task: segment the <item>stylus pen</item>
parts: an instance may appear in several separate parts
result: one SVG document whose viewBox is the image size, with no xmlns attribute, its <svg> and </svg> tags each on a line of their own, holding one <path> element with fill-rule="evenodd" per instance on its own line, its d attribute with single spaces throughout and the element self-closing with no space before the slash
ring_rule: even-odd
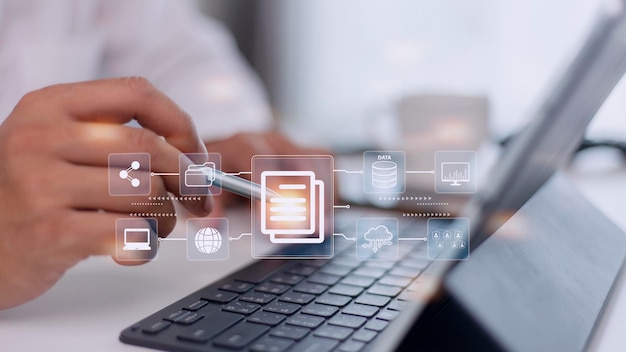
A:
<svg viewBox="0 0 626 352">
<path fill-rule="evenodd" d="M 254 200 L 261 200 L 263 191 L 265 191 L 267 203 L 272 198 L 280 198 L 281 196 L 276 192 L 268 188 L 263 189 L 261 185 L 236 176 L 229 175 L 220 170 L 214 169 L 215 178 L 212 184 L 225 190 Z"/>
</svg>

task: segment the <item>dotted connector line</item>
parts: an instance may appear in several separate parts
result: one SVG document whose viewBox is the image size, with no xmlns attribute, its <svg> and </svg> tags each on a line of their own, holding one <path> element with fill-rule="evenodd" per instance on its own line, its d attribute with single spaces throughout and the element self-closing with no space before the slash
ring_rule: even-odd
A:
<svg viewBox="0 0 626 352">
<path fill-rule="evenodd" d="M 132 217 L 175 217 L 178 215 L 175 213 L 129 213 L 129 216 Z"/>
<path fill-rule="evenodd" d="M 202 199 L 201 197 L 195 197 L 197 196 L 192 197 L 182 196 L 181 197 L 177 196 L 160 196 L 156 197 L 148 197 L 148 200 L 157 201 L 166 201 L 170 200 L 181 201 L 198 201 Z"/>
<path fill-rule="evenodd" d="M 132 202 L 131 205 L 136 206 L 161 206 L 165 203 L 159 202 Z"/>
<path fill-rule="evenodd" d="M 452 215 L 449 213 L 403 213 L 402 216 L 405 217 L 448 217 Z"/>
<path fill-rule="evenodd" d="M 427 196 L 421 197 L 423 196 L 403 196 L 401 197 L 379 197 L 379 200 L 383 200 L 400 201 L 404 201 L 408 200 L 411 201 L 416 200 L 421 201 L 432 200 L 432 197 Z"/>
</svg>

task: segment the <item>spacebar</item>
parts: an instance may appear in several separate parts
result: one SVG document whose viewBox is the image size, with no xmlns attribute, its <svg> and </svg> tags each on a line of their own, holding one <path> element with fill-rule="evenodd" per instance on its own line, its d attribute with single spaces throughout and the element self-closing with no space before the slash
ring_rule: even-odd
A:
<svg viewBox="0 0 626 352">
<path fill-rule="evenodd" d="M 244 268 L 240 271 L 234 274 L 233 277 L 235 280 L 247 282 L 256 284 L 264 281 L 272 274 L 279 269 L 284 266 L 287 262 L 286 260 L 263 260 L 261 261 L 257 261 L 253 263 L 249 266 Z"/>
</svg>

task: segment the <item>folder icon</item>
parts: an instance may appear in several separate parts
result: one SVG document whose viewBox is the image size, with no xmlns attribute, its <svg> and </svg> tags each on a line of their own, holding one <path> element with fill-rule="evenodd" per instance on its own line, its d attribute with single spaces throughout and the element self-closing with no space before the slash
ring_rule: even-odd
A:
<svg viewBox="0 0 626 352">
<path fill-rule="evenodd" d="M 207 188 L 212 186 L 215 179 L 215 172 L 216 166 L 214 162 L 206 162 L 202 164 L 195 164 L 189 165 L 187 169 L 184 173 L 184 182 L 185 186 L 190 187 L 203 187 Z"/>
</svg>

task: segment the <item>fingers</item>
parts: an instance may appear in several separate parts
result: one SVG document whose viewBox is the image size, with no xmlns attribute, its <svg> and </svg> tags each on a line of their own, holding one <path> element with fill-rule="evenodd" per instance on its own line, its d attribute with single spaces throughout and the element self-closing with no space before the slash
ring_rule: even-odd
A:
<svg viewBox="0 0 626 352">
<path fill-rule="evenodd" d="M 123 78 L 57 85 L 45 88 L 30 94 L 38 94 L 52 103 L 63 108 L 70 118 L 82 121 L 92 121 L 123 124 L 133 119 L 137 120 L 142 126 L 153 131 L 159 135 L 165 137 L 166 141 L 181 151 L 189 153 L 195 152 L 202 153 L 206 151 L 189 116 L 170 99 L 145 79 L 138 77 Z"/>
<path fill-rule="evenodd" d="M 181 152 L 151 131 L 143 129 L 111 124 L 97 123 L 81 123 L 75 122 L 65 127 L 67 135 L 74 136 L 66 141 L 53 147 L 62 158 L 74 164 L 108 167 L 108 157 L 110 153 L 148 153 L 151 157 L 151 170 L 142 170 L 146 172 L 163 173 L 174 173 L 178 171 L 178 165 Z M 183 201 L 183 206 L 198 216 L 207 215 L 212 209 L 212 203 L 210 197 L 202 197 L 202 201 Z M 179 177 L 175 176 L 150 176 L 153 181 L 162 182 L 167 190 L 180 196 Z M 108 174 L 106 168 L 100 178 Z"/>
</svg>

